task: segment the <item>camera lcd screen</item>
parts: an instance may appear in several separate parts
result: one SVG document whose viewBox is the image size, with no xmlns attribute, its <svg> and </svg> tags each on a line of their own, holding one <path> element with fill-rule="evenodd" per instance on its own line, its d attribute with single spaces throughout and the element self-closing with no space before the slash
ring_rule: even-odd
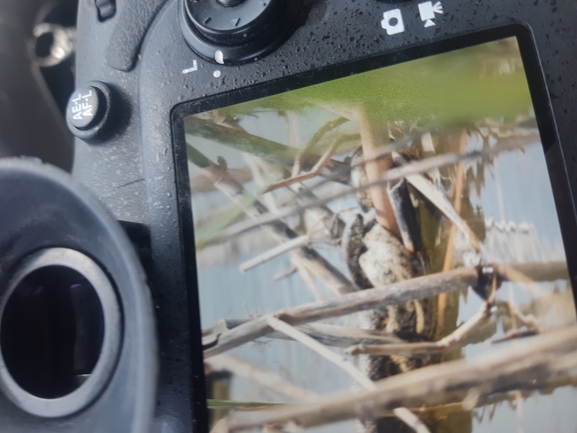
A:
<svg viewBox="0 0 577 433">
<path fill-rule="evenodd" d="M 536 112 L 517 39 L 510 37 L 386 66 L 372 60 L 343 68 L 335 67 L 252 89 L 209 104 L 184 119 L 204 353 L 207 402 L 212 427 L 219 421 L 233 431 L 263 427 L 275 432 L 309 427 L 328 432 L 370 431 L 413 431 L 423 423 L 430 432 L 573 431 L 577 428 L 575 378 L 570 374 L 576 362 L 564 352 L 574 343 L 566 331 L 576 318 L 560 226 Z"/>
</svg>

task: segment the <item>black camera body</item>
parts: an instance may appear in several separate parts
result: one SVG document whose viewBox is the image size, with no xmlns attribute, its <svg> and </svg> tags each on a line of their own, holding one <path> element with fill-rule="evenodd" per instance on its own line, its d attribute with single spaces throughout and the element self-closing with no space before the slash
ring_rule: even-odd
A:
<svg viewBox="0 0 577 433">
<path fill-rule="evenodd" d="M 128 308 L 122 286 L 115 282 L 124 323 L 135 323 L 155 332 L 120 350 L 120 360 L 142 343 L 139 357 L 147 352 L 152 359 L 135 361 L 135 375 L 124 375 L 117 387 L 104 388 L 92 405 L 64 418 L 21 417 L 6 431 L 54 431 L 183 432 L 208 431 L 192 218 L 183 118 L 190 114 L 268 95 L 304 86 L 320 81 L 354 74 L 358 64 L 388 65 L 512 36 L 519 40 L 540 133 L 544 143 L 573 286 L 577 288 L 577 216 L 577 148 L 574 143 L 577 132 L 577 79 L 576 70 L 577 12 L 576 2 L 550 1 L 422 1 L 270 0 L 266 1 L 182 0 L 103 1 L 80 0 L 76 68 L 77 97 L 84 98 L 86 89 L 95 91 L 97 106 L 88 124 L 74 124 L 74 111 L 68 113 L 68 123 L 76 138 L 72 176 L 93 194 L 118 220 L 138 253 L 148 284 L 139 287 L 154 305 L 139 304 L 139 308 Z M 95 258 L 100 264 L 110 259 Z M 13 423 L 8 417 L 1 424 Z"/>
</svg>

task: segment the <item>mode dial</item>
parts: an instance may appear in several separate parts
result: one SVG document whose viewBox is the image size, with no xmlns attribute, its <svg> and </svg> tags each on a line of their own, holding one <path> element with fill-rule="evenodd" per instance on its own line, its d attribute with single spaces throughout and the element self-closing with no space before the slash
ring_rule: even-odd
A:
<svg viewBox="0 0 577 433">
<path fill-rule="evenodd" d="M 185 38 L 192 49 L 205 58 L 219 63 L 230 64 L 246 62 L 266 54 L 271 51 L 287 37 L 294 26 L 302 8 L 303 0 L 181 0 L 183 7 L 181 19 L 181 25 Z"/>
</svg>

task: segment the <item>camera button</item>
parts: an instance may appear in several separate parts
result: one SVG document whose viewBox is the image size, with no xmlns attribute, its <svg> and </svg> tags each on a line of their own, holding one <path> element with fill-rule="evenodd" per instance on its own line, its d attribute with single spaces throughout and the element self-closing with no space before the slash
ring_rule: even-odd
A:
<svg viewBox="0 0 577 433">
<path fill-rule="evenodd" d="M 114 16 L 116 12 L 116 7 L 115 0 L 95 0 L 95 5 L 98 12 L 98 17 L 99 21 L 104 21 Z"/>
<path fill-rule="evenodd" d="M 112 97 L 112 90 L 105 84 L 97 81 L 93 81 L 85 84 L 74 91 L 70 97 L 68 103 L 66 110 L 66 121 L 69 129 L 73 135 L 86 141 L 101 141 L 111 130 L 113 126 L 111 121 Z"/>
<path fill-rule="evenodd" d="M 91 86 L 89 87 L 81 87 L 74 92 L 69 99 L 66 111 L 66 116 L 70 123 L 76 128 L 83 130 L 88 129 L 96 124 L 98 120 L 98 115 L 101 110 L 100 106 L 103 98 L 99 95 L 99 90 Z"/>
<path fill-rule="evenodd" d="M 271 52 L 287 39 L 296 25 L 303 8 L 304 0 L 182 0 L 180 23 L 183 34 L 190 47 L 199 55 L 209 61 L 219 64 L 240 64 L 255 60 Z"/>
</svg>

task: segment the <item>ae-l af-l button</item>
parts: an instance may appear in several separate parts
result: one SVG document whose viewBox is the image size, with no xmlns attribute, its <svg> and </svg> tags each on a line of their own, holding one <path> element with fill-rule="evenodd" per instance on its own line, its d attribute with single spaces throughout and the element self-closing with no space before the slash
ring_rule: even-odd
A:
<svg viewBox="0 0 577 433">
<path fill-rule="evenodd" d="M 99 91 L 94 87 L 83 87 L 76 90 L 71 96 L 68 103 L 66 113 L 67 118 L 73 126 L 81 130 L 86 130 L 95 124 L 98 119 L 99 110 L 102 100 L 98 93 Z"/>
<path fill-rule="evenodd" d="M 102 138 L 102 133 L 110 127 L 108 120 L 111 108 L 112 98 L 110 89 L 106 84 L 99 82 L 90 82 L 75 90 L 70 97 L 66 109 L 66 122 L 72 134 L 82 139 L 87 140 L 98 138 Z"/>
</svg>

